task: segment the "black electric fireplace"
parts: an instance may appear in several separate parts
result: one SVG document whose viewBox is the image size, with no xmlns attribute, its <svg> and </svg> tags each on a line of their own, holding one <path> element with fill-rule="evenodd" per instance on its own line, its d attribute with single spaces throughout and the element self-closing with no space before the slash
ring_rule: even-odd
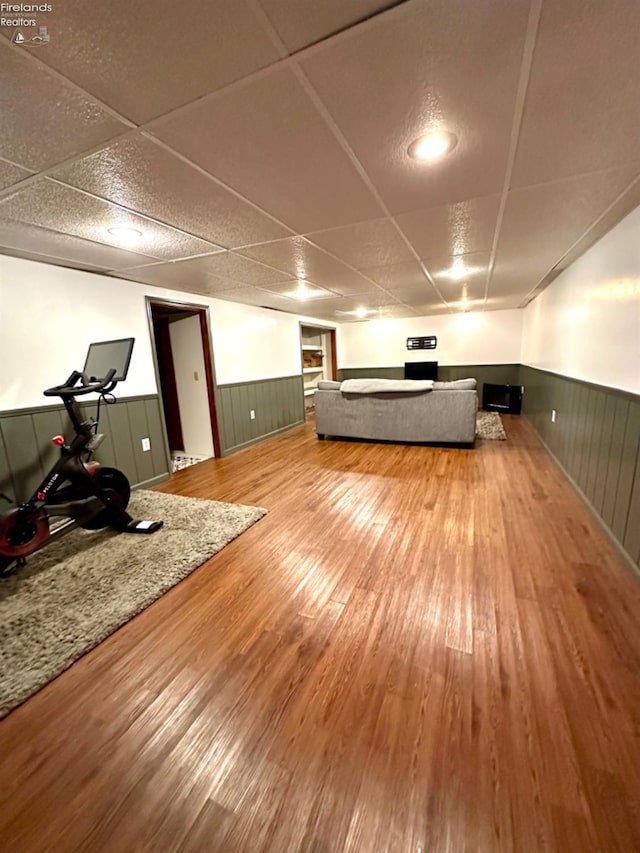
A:
<svg viewBox="0 0 640 853">
<path fill-rule="evenodd" d="M 438 370 L 438 361 L 426 361 L 424 362 L 405 362 L 404 371 L 404 378 L 411 380 L 437 380 Z"/>
<path fill-rule="evenodd" d="M 485 383 L 483 387 L 482 402 L 482 409 L 490 411 L 494 411 L 512 414 L 520 414 L 522 402 L 522 389 L 520 385 L 505 385 Z"/>
</svg>

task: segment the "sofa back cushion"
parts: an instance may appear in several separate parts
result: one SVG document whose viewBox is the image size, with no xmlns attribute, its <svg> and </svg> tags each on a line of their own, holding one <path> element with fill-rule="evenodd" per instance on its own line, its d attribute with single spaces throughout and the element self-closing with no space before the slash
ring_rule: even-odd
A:
<svg viewBox="0 0 640 853">
<path fill-rule="evenodd" d="M 477 390 L 477 380 L 473 378 L 468 378 L 466 379 L 462 379 L 450 381 L 435 381 L 433 385 L 433 391 L 442 390 Z"/>
</svg>

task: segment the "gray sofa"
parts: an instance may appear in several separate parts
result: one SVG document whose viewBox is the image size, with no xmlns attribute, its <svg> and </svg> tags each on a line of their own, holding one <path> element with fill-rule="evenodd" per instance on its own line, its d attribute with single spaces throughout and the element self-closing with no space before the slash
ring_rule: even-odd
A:
<svg viewBox="0 0 640 853">
<path fill-rule="evenodd" d="M 451 382 L 434 382 L 432 390 L 416 393 L 410 392 L 344 393 L 339 382 L 320 381 L 315 396 L 316 429 L 319 440 L 329 436 L 407 442 L 434 443 L 458 443 L 473 444 L 475 436 L 478 401 L 475 378 Z"/>
</svg>

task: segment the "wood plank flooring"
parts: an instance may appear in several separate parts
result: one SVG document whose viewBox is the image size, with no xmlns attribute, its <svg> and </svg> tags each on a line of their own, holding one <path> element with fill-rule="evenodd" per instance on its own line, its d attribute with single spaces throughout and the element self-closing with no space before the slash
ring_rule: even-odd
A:
<svg viewBox="0 0 640 853">
<path fill-rule="evenodd" d="M 0 850 L 14 853 L 48 851 L 376 851 L 621 853 L 640 850 L 640 582 L 625 567 L 522 419 L 505 416 L 508 441 L 481 441 L 475 450 L 317 441 L 310 423 L 222 460 L 211 460 L 177 474 L 162 491 L 265 506 L 269 515 L 0 723 Z"/>
</svg>

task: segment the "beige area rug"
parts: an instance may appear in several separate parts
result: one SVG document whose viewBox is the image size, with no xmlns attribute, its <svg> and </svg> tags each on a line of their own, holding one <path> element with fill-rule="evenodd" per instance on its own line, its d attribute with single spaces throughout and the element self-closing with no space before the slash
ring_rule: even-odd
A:
<svg viewBox="0 0 640 853">
<path fill-rule="evenodd" d="M 267 511 L 261 508 L 188 498 L 148 491 L 137 491 L 132 496 L 129 513 L 137 519 L 164 519 L 164 528 L 151 535 L 118 534 L 110 530 L 92 531 L 76 530 L 27 559 L 27 565 L 8 578 L 0 580 L 0 717 L 5 715 L 185 577 L 262 517 Z"/>
<path fill-rule="evenodd" d="M 476 436 L 483 439 L 489 439 L 506 440 L 507 437 L 501 420 L 500 413 L 492 412 L 478 411 L 476 421 Z"/>
</svg>

